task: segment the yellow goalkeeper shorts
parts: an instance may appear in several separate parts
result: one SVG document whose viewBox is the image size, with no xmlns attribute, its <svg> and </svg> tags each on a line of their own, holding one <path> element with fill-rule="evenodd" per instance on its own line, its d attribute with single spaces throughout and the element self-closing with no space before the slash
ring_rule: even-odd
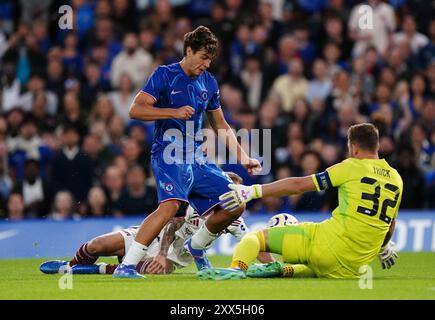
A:
<svg viewBox="0 0 435 320">
<path fill-rule="evenodd" d="M 359 277 L 358 270 L 360 266 L 349 266 L 342 264 L 328 244 L 330 244 L 332 239 L 325 239 L 326 235 L 319 227 L 319 223 L 306 222 L 295 225 L 286 226 L 267 229 L 267 240 L 270 252 L 282 255 L 283 261 L 292 264 L 305 264 L 314 271 L 317 276 L 331 278 L 355 278 Z"/>
</svg>

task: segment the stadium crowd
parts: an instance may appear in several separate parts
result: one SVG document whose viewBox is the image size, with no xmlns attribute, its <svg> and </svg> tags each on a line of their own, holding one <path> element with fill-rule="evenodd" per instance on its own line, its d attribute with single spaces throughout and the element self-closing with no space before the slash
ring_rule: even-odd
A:
<svg viewBox="0 0 435 320">
<path fill-rule="evenodd" d="M 238 165 L 224 165 L 223 169 L 238 172 L 245 180 L 245 184 L 263 183 L 289 176 L 300 176 L 314 173 L 346 158 L 346 131 L 351 124 L 370 121 L 380 130 L 380 154 L 403 176 L 404 188 L 401 209 L 435 208 L 435 12 L 430 1 L 406 0 L 367 0 L 373 11 L 374 29 L 361 29 L 359 25 L 359 1 L 328 0 L 318 1 L 296 0 L 201 0 L 81 0 L 61 1 L 52 0 L 22 1 L 4 0 L 0 5 L 0 218 L 14 220 L 39 217 L 61 220 L 81 217 L 120 216 L 151 213 L 157 207 L 157 198 L 149 163 L 153 124 L 128 119 L 128 111 L 131 101 L 158 65 L 179 62 L 182 57 L 183 34 L 202 24 L 209 27 L 220 39 L 220 52 L 210 69 L 220 84 L 221 101 L 227 121 L 236 129 L 271 129 L 271 171 L 268 175 L 250 176 Z M 279 199 L 265 198 L 249 207 L 250 213 L 265 212 L 272 214 L 285 211 L 331 211 L 337 204 L 335 191 Z M 59 29 L 59 7 L 69 3 L 74 14 L 72 31 Z"/>
</svg>

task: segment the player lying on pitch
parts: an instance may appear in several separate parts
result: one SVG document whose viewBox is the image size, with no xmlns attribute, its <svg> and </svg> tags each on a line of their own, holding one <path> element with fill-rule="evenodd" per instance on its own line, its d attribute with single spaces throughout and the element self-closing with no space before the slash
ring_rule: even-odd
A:
<svg viewBox="0 0 435 320">
<path fill-rule="evenodd" d="M 194 211 L 192 207 L 187 205 L 179 210 L 176 217 L 171 220 L 149 247 L 147 254 L 137 266 L 136 269 L 141 274 L 149 273 L 160 274 L 166 274 L 171 273 L 177 268 L 181 268 L 190 265 L 192 261 L 196 261 L 183 247 L 184 241 L 191 237 L 201 226 L 205 222 L 206 218 L 200 216 Z M 73 259 L 69 261 L 55 260 L 45 262 L 40 266 L 40 270 L 44 273 L 50 274 L 57 273 L 63 273 L 67 267 L 71 267 L 72 274 L 113 274 L 118 264 L 95 263 L 100 256 L 117 256 L 120 261 L 130 247 L 132 242 L 136 235 L 139 226 L 134 226 L 123 230 L 102 235 L 95 238 L 81 245 L 77 251 Z M 238 241 L 249 231 L 242 218 L 240 217 L 229 226 L 224 232 L 231 233 Z M 270 262 L 275 261 L 270 253 L 259 253 L 258 260 L 262 262 Z M 234 183 L 242 183 L 242 178 L 235 173 L 227 172 Z M 204 259 L 208 259 L 205 255 Z"/>
<path fill-rule="evenodd" d="M 356 278 L 365 272 L 367 266 L 378 256 L 384 268 L 390 268 L 395 262 L 397 255 L 390 242 L 402 196 L 403 184 L 401 177 L 386 161 L 378 158 L 379 142 L 379 132 L 372 124 L 366 123 L 351 126 L 348 131 L 348 146 L 350 158 L 329 168 L 325 171 L 311 176 L 287 178 L 269 184 L 248 186 L 240 185 L 230 185 L 233 190 L 220 196 L 221 206 L 229 211 L 253 199 L 271 196 L 278 197 L 311 191 L 319 191 L 338 186 L 339 198 L 339 206 L 332 212 L 332 217 L 320 223 L 309 222 L 255 231 L 246 235 L 236 247 L 230 268 L 210 268 L 198 272 L 199 279 L 213 279 L 217 280 L 246 278 L 246 271 L 259 252 L 269 252 L 282 255 L 283 261 L 292 264 L 299 264 L 297 269 L 291 267 L 287 275 L 296 276 L 300 274 L 331 278 Z M 277 262 L 269 265 L 257 267 L 259 276 L 272 272 L 282 273 Z M 251 269 L 251 275 L 256 271 Z"/>
</svg>

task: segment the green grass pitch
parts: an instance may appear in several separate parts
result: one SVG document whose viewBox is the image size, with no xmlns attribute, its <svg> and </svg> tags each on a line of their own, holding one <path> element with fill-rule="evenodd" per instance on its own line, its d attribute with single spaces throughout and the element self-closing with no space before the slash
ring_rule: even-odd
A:
<svg viewBox="0 0 435 320">
<path fill-rule="evenodd" d="M 296 299 L 302 300 L 309 299 L 369 299 L 373 300 L 384 299 L 435 299 L 435 253 L 401 253 L 397 265 L 389 270 L 382 270 L 377 260 L 372 263 L 373 271 L 373 289 L 360 289 L 358 280 L 304 279 L 256 279 L 221 281 L 201 281 L 196 279 L 193 265 L 170 275 L 148 275 L 146 279 L 115 279 L 107 275 L 73 275 L 73 289 L 59 289 L 59 280 L 62 275 L 47 275 L 40 273 L 38 268 L 43 259 L 0 260 L 0 299 L 131 299 L 178 300 L 185 299 L 200 300 L 229 299 L 249 300 L 258 299 L 264 300 L 273 299 L 281 300 Z M 215 266 L 227 266 L 231 257 L 216 256 L 210 259 Z M 115 261 L 110 258 L 102 261 L 111 262 Z"/>
</svg>

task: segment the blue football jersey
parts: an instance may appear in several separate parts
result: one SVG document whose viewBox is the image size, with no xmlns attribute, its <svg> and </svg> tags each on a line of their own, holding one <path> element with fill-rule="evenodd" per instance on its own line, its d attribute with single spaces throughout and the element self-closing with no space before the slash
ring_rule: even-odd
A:
<svg viewBox="0 0 435 320">
<path fill-rule="evenodd" d="M 155 126 L 154 137 L 152 147 L 152 154 L 157 153 L 161 153 L 168 144 L 176 145 L 183 148 L 183 155 L 194 153 L 201 144 L 202 140 L 201 130 L 203 125 L 203 118 L 206 111 L 220 109 L 220 104 L 219 89 L 216 79 L 209 72 L 205 71 L 195 78 L 188 77 L 181 67 L 180 62 L 175 64 L 160 66 L 155 70 L 148 80 L 142 91 L 154 97 L 156 101 L 153 107 L 162 108 L 179 108 L 187 105 L 195 108 L 195 113 L 189 120 L 173 119 L 155 120 Z M 174 129 L 182 135 L 182 139 L 176 139 L 175 131 L 170 129 Z"/>
</svg>

